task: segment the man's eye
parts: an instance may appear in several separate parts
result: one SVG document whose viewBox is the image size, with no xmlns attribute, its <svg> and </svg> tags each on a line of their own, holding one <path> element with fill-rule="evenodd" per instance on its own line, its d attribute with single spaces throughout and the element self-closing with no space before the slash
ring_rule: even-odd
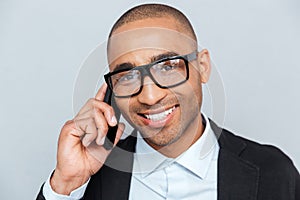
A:
<svg viewBox="0 0 300 200">
<path fill-rule="evenodd" d="M 165 65 L 160 68 L 161 71 L 165 71 L 166 72 L 174 69 L 175 68 L 177 67 L 169 65 Z"/>
<path fill-rule="evenodd" d="M 169 72 L 175 70 L 179 67 L 178 64 L 179 66 L 179 62 L 176 58 L 176 60 L 171 60 L 163 63 L 157 66 L 158 69 L 162 72 Z"/>
<path fill-rule="evenodd" d="M 122 76 L 119 80 L 119 81 L 123 82 L 127 81 L 136 80 L 139 76 L 140 75 L 136 72 L 130 72 Z"/>
<path fill-rule="evenodd" d="M 133 79 L 135 77 L 132 75 L 126 75 L 124 76 L 119 80 L 124 81 L 125 81 Z"/>
</svg>

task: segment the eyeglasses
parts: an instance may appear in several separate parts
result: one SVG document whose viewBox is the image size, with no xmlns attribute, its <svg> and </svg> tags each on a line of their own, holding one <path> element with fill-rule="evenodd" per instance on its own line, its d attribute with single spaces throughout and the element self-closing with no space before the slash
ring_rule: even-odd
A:
<svg viewBox="0 0 300 200">
<path fill-rule="evenodd" d="M 104 77 L 106 82 L 112 91 L 115 97 L 125 98 L 126 97 L 131 97 L 139 94 L 142 90 L 144 82 L 144 77 L 148 75 L 156 85 L 161 88 L 171 88 L 179 85 L 185 82 L 189 79 L 189 68 L 188 63 L 193 60 L 197 58 L 197 50 L 189 54 L 180 56 L 175 56 L 164 58 L 149 64 L 136 67 L 132 68 L 133 67 L 118 70 L 105 74 Z"/>
</svg>

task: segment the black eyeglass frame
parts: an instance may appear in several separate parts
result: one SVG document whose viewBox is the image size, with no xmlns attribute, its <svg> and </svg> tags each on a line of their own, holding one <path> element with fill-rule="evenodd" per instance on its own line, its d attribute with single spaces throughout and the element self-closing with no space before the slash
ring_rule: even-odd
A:
<svg viewBox="0 0 300 200">
<path fill-rule="evenodd" d="M 197 55 L 198 51 L 196 50 L 192 52 L 192 53 L 184 55 L 175 56 L 164 58 L 148 64 L 139 66 L 132 68 L 126 68 L 110 72 L 104 75 L 104 78 L 109 88 L 113 91 L 113 88 L 111 77 L 112 76 L 121 72 L 133 70 L 138 70 L 141 74 L 141 85 L 138 91 L 137 92 L 130 95 L 122 96 L 117 95 L 113 92 L 113 95 L 118 98 L 126 98 L 138 95 L 142 90 L 143 88 L 144 80 L 145 76 L 149 76 L 152 81 L 159 87 L 164 89 L 169 88 L 175 87 L 186 82 L 189 78 L 189 62 L 197 58 Z M 150 68 L 158 63 L 170 60 L 174 60 L 175 59 L 183 59 L 185 63 L 187 76 L 186 75 L 186 79 L 180 82 L 173 85 L 167 86 L 163 86 L 158 83 L 153 76 L 150 71 Z"/>
</svg>

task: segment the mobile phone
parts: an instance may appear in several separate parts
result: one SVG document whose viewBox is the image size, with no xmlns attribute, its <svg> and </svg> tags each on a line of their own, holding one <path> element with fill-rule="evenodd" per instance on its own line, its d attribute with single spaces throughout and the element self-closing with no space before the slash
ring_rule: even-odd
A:
<svg viewBox="0 0 300 200">
<path fill-rule="evenodd" d="M 109 127 L 109 129 L 106 136 L 103 146 L 106 150 L 108 150 L 112 149 L 116 135 L 118 128 L 118 123 L 117 125 L 113 127 Z M 104 101 L 105 102 L 113 107 L 114 111 L 115 111 L 115 115 L 117 119 L 117 122 L 119 122 L 120 116 L 120 111 L 117 107 L 115 103 L 114 98 L 112 98 L 112 90 L 108 87 L 105 94 Z"/>
</svg>

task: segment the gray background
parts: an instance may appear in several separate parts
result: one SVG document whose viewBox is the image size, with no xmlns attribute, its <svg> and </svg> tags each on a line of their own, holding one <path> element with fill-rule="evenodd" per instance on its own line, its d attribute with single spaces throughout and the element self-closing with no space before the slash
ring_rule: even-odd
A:
<svg viewBox="0 0 300 200">
<path fill-rule="evenodd" d="M 1 133 L 0 146 L 1 163 L 0 170 L 0 199 L 34 199 L 39 187 L 55 166 L 56 144 L 60 129 L 64 122 L 73 117 L 72 100 L 74 83 L 81 63 L 95 46 L 104 41 L 113 22 L 127 9 L 138 3 L 138 1 L 102 1 L 81 1 L 67 0 L 63 1 L 29 0 L 0 0 L 0 89 L 1 93 L 0 116 L 0 129 Z M 299 0 L 259 0 L 243 1 L 235 0 L 217 1 L 207 0 L 177 1 L 160 1 L 180 8 L 190 19 L 196 30 L 201 45 L 209 49 L 224 82 L 226 98 L 226 108 L 225 127 L 241 135 L 264 143 L 275 144 L 293 159 L 296 166 L 300 167 L 300 156 L 298 144 L 300 137 L 298 128 L 300 105 L 299 84 L 300 86 L 299 49 L 300 44 L 299 7 Z"/>
</svg>

